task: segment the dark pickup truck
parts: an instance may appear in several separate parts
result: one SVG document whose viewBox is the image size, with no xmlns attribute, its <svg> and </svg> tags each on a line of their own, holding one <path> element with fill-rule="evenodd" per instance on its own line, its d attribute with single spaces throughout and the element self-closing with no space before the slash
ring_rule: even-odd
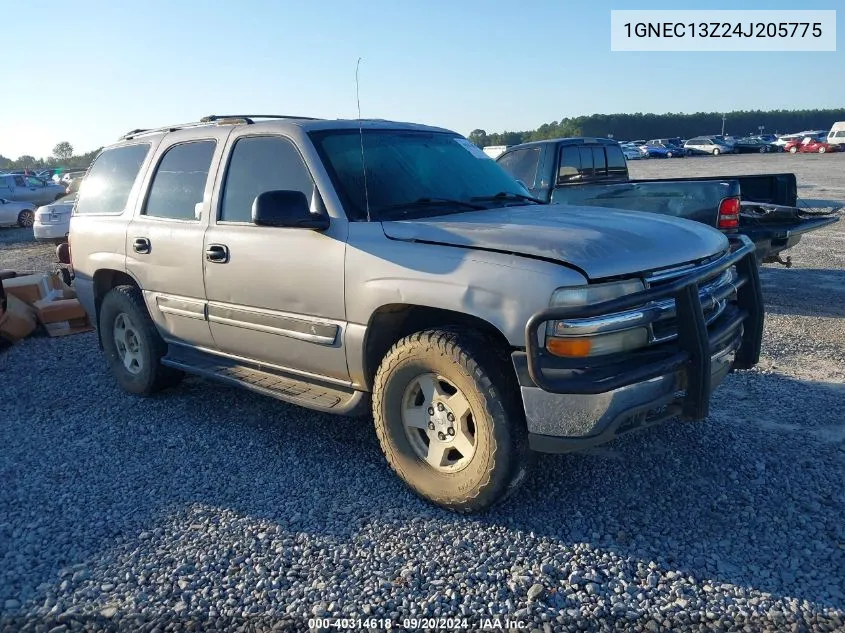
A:
<svg viewBox="0 0 845 633">
<path fill-rule="evenodd" d="M 797 182 L 793 173 L 712 177 L 699 177 L 652 180 L 630 180 L 624 154 L 616 141 L 602 138 L 560 138 L 515 145 L 497 158 L 498 164 L 527 187 L 532 196 L 546 203 L 614 208 L 652 212 L 695 220 L 717 228 L 728 234 L 742 233 L 755 243 L 758 261 L 791 264 L 791 260 L 781 258 L 781 252 L 796 245 L 804 234 L 838 221 L 836 214 L 815 212 L 797 207 Z"/>
</svg>

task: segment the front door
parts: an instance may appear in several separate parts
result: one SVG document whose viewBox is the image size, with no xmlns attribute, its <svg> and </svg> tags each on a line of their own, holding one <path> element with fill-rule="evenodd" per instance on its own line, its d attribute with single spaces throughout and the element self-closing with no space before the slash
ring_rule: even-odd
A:
<svg viewBox="0 0 845 633">
<path fill-rule="evenodd" d="M 210 348 L 214 347 L 206 316 L 206 304 L 203 280 L 203 235 L 206 229 L 208 203 L 213 185 L 213 167 L 218 163 L 228 129 L 209 129 L 208 137 L 201 140 L 181 140 L 178 133 L 169 135 L 167 144 L 160 145 L 143 190 L 147 192 L 126 233 L 126 268 L 140 283 L 151 316 L 168 342 Z"/>
<path fill-rule="evenodd" d="M 12 185 L 13 199 L 20 201 L 32 202 L 35 203 L 38 196 L 38 192 L 34 186 L 28 186 L 25 177 L 22 175 L 12 175 L 13 182 Z"/>
<path fill-rule="evenodd" d="M 274 135 L 253 135 L 248 128 L 232 132 L 228 164 L 213 205 L 216 210 L 205 236 L 205 281 L 210 329 L 219 350 L 229 355 L 293 370 L 345 381 L 349 376 L 342 340 L 345 332 L 344 266 L 347 221 L 333 219 L 328 230 L 320 232 L 305 229 L 259 226 L 251 222 L 253 200 L 262 192 L 276 190 L 297 190 L 305 193 L 315 209 L 320 203 L 313 179 L 295 144 L 285 137 Z"/>
</svg>

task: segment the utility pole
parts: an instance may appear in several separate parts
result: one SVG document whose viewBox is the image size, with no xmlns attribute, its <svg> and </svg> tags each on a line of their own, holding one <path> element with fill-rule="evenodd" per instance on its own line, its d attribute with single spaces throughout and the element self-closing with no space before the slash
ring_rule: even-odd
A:
<svg viewBox="0 0 845 633">
<path fill-rule="evenodd" d="M 726 114 L 723 113 L 722 120 L 722 128 L 721 135 L 724 136 L 725 132 L 725 128 Z"/>
</svg>

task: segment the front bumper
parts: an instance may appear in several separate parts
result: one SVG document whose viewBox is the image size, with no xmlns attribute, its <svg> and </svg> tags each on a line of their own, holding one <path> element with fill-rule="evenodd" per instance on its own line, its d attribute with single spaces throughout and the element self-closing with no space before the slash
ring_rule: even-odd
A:
<svg viewBox="0 0 845 633">
<path fill-rule="evenodd" d="M 521 389 L 531 448 L 548 452 L 564 452 L 603 443 L 623 433 L 645 427 L 677 415 L 687 419 L 702 419 L 708 414 L 710 394 L 732 368 L 750 368 L 758 362 L 762 337 L 763 305 L 754 245 L 747 237 L 732 238 L 732 253 L 667 284 L 613 300 L 588 306 L 552 308 L 533 315 L 526 327 L 526 351 L 513 353 L 512 358 Z M 539 344 L 541 328 L 548 321 L 601 317 L 648 305 L 669 298 L 674 299 L 677 328 L 677 340 L 618 357 L 587 359 L 561 359 L 547 353 Z M 710 324 L 705 321 L 698 283 L 735 265 L 739 277 L 719 296 L 708 296 L 706 301 L 722 301 L 736 291 L 736 301 Z"/>
</svg>

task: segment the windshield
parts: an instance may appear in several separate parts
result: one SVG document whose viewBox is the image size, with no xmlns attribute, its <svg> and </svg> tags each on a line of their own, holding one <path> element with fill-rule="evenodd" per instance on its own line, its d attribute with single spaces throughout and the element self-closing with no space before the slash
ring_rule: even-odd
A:
<svg viewBox="0 0 845 633">
<path fill-rule="evenodd" d="M 462 137 L 449 133 L 394 130 L 363 130 L 363 143 L 366 168 L 366 197 L 364 190 L 364 171 L 362 163 L 362 141 L 358 129 L 312 132 L 311 136 L 342 198 L 350 219 L 366 219 L 366 202 L 368 198 L 371 220 L 390 219 L 405 205 L 414 205 L 414 213 L 427 215 L 471 211 L 470 203 L 476 208 L 487 208 L 476 203 L 483 197 L 486 206 L 516 203 L 506 195 L 525 196 L 528 192 L 483 151 Z"/>
</svg>

